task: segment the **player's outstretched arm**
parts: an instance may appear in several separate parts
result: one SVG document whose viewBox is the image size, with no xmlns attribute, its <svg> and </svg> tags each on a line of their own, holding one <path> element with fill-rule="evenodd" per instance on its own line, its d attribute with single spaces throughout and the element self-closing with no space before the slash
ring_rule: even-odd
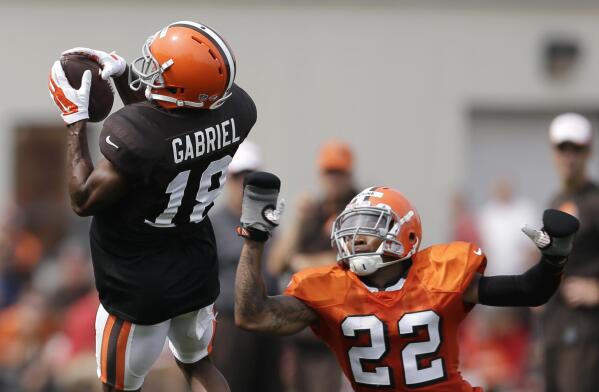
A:
<svg viewBox="0 0 599 392">
<path fill-rule="evenodd" d="M 282 335 L 292 334 L 298 332 L 315 321 L 318 317 L 311 309 L 295 297 L 283 295 L 275 296 L 267 296 L 265 287 L 261 272 L 261 261 L 264 243 L 246 239 L 241 254 L 235 280 L 235 321 L 237 326 L 251 331 L 266 332 Z"/>
<path fill-rule="evenodd" d="M 556 291 L 560 283 L 564 266 L 572 249 L 574 238 L 579 226 L 579 222 L 575 217 L 557 210 L 546 210 L 543 216 L 544 229 L 538 230 L 526 225 L 521 229 L 535 244 L 541 250 L 542 258 L 537 264 L 521 275 L 499 276 L 486 277 L 478 275 L 473 280 L 464 295 L 464 301 L 470 303 L 479 303 L 492 306 L 538 306 L 546 303 Z"/>
<path fill-rule="evenodd" d="M 105 159 L 101 160 L 95 169 L 90 156 L 87 140 L 86 121 L 80 121 L 67 126 L 69 131 L 67 142 L 67 165 L 68 187 L 72 209 L 80 216 L 91 216 L 117 200 L 126 192 L 126 184 L 125 177 L 119 173 L 109 161 Z"/>
<path fill-rule="evenodd" d="M 302 302 L 294 297 L 285 295 L 268 297 L 266 291 L 261 271 L 261 262 L 264 243 L 269 237 L 271 232 L 278 224 L 283 207 L 282 201 L 277 202 L 280 188 L 280 180 L 272 173 L 258 172 L 247 175 L 244 181 L 244 192 L 242 206 L 241 224 L 237 231 L 245 240 L 237 269 L 235 285 L 235 319 L 238 326 L 248 330 L 274 333 L 279 334 L 291 334 L 301 330 L 316 320 L 316 314 Z"/>
</svg>

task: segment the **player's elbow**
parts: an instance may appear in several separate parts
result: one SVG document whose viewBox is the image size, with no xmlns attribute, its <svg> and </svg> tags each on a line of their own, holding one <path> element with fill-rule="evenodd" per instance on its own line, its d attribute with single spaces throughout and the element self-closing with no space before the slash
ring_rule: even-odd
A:
<svg viewBox="0 0 599 392">
<path fill-rule="evenodd" d="M 534 294 L 531 294 L 529 298 L 529 307 L 535 307 L 539 306 L 544 305 L 550 300 L 554 293 L 554 291 L 547 291 L 543 292 L 538 292 Z"/>
<path fill-rule="evenodd" d="M 235 325 L 239 328 L 249 331 L 254 332 L 258 332 L 262 331 L 261 324 L 256 316 L 255 317 L 244 315 L 240 312 L 235 312 Z"/>
<path fill-rule="evenodd" d="M 71 206 L 72 210 L 79 216 L 82 217 L 86 217 L 92 215 L 90 209 L 83 206 L 77 205 L 73 203 Z"/>
<path fill-rule="evenodd" d="M 237 327 L 248 331 L 255 332 L 263 332 L 268 329 L 266 323 L 266 318 L 259 309 L 254 308 L 248 309 L 243 306 L 236 305 L 234 314 L 235 324 Z"/>
<path fill-rule="evenodd" d="M 84 217 L 92 215 L 92 211 L 91 210 L 92 204 L 89 199 L 83 191 L 77 190 L 73 191 L 71 188 L 70 193 L 70 201 L 71 209 L 79 216 Z"/>
<path fill-rule="evenodd" d="M 91 215 L 87 209 L 81 206 L 75 205 L 76 204 L 71 204 L 71 208 L 75 214 L 76 214 L 82 217 L 89 216 Z"/>
</svg>

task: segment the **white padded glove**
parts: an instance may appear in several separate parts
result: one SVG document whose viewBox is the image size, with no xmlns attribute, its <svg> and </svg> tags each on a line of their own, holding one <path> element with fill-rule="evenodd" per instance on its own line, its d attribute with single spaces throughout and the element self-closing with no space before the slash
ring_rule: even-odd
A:
<svg viewBox="0 0 599 392">
<path fill-rule="evenodd" d="M 121 76 L 127 69 L 127 64 L 124 58 L 118 55 L 114 52 L 108 53 L 103 51 L 82 47 L 75 47 L 63 52 L 62 55 L 75 54 L 86 56 L 95 61 L 101 66 L 102 70 L 101 75 L 102 79 L 107 80 L 112 76 L 115 77 Z"/>
<path fill-rule="evenodd" d="M 242 214 L 240 220 L 240 227 L 238 227 L 237 232 L 240 236 L 253 240 L 262 242 L 267 240 L 270 236 L 273 230 L 278 226 L 285 204 L 283 199 L 279 199 L 280 181 L 278 177 L 273 174 L 265 172 L 255 172 L 247 175 L 244 181 L 244 190 L 242 206 Z"/>
<path fill-rule="evenodd" d="M 51 97 L 61 111 L 61 115 L 66 124 L 71 124 L 89 118 L 88 109 L 91 84 L 91 70 L 85 70 L 82 76 L 81 87 L 77 90 L 70 85 L 59 61 L 55 61 L 50 72 L 48 86 Z"/>
</svg>

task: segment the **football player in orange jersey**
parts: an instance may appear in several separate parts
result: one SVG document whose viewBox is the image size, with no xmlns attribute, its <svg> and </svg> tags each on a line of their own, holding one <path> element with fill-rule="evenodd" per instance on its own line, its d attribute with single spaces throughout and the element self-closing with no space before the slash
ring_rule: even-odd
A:
<svg viewBox="0 0 599 392">
<path fill-rule="evenodd" d="M 333 350 L 346 375 L 356 391 L 482 391 L 462 378 L 458 369 L 457 328 L 476 303 L 494 306 L 537 306 L 546 302 L 556 290 L 579 223 L 576 218 L 555 210 L 547 210 L 543 217 L 544 226 L 541 231 L 526 225 L 523 229 L 543 253 L 540 262 L 522 275 L 483 277 L 486 257 L 478 246 L 462 242 L 437 245 L 418 251 L 422 236 L 420 217 L 411 203 L 398 191 L 385 187 L 371 187 L 359 193 L 336 219 L 332 233 L 332 240 L 338 252 L 338 265 L 308 269 L 295 274 L 284 295 L 266 296 L 260 268 L 263 245 L 278 222 L 280 211 L 276 206 L 280 185 L 278 178 L 270 173 L 256 173 L 246 177 L 241 225 L 237 231 L 245 240 L 236 276 L 236 323 L 249 330 L 285 335 L 297 332 L 308 326 Z"/>
</svg>

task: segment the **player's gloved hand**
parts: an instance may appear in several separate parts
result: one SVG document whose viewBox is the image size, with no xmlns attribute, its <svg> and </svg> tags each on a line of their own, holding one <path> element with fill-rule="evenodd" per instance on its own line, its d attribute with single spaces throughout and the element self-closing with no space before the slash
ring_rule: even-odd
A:
<svg viewBox="0 0 599 392">
<path fill-rule="evenodd" d="M 539 230 L 527 225 L 522 226 L 522 230 L 535 244 L 541 251 L 545 259 L 550 263 L 556 266 L 563 266 L 566 262 L 569 255 L 572 249 L 575 235 L 579 228 L 580 224 L 577 218 L 561 211 L 553 209 L 547 209 L 543 215 L 543 228 Z"/>
<path fill-rule="evenodd" d="M 94 60 L 101 66 L 102 70 L 101 75 L 102 79 L 107 80 L 112 76 L 117 77 L 121 76 L 127 69 L 127 64 L 124 58 L 118 55 L 114 52 L 108 53 L 103 51 L 82 47 L 75 47 L 63 52 L 62 55 L 75 54 L 86 56 Z"/>
<path fill-rule="evenodd" d="M 251 240 L 263 242 L 268 239 L 273 229 L 277 227 L 284 208 L 284 200 L 277 201 L 280 189 L 280 180 L 276 175 L 265 172 L 255 172 L 247 175 L 244 180 L 244 190 L 242 206 L 242 213 L 240 221 L 240 227 L 237 228 L 238 235 Z"/>
<path fill-rule="evenodd" d="M 91 70 L 85 70 L 82 76 L 81 87 L 77 90 L 70 85 L 59 61 L 55 61 L 52 67 L 49 77 L 49 82 L 48 86 L 51 97 L 62 113 L 61 115 L 66 124 L 71 124 L 89 118 L 88 109 L 91 84 Z"/>
</svg>

